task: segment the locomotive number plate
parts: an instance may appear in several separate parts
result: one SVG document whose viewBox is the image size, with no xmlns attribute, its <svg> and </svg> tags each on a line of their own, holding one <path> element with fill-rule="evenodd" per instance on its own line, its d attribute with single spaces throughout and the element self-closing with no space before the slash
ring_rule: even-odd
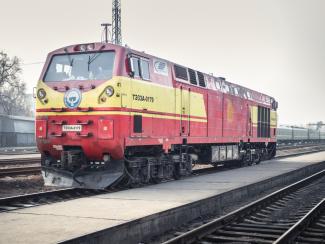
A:
<svg viewBox="0 0 325 244">
<path fill-rule="evenodd" d="M 78 132 L 82 131 L 82 125 L 63 125 L 62 127 L 62 131 L 67 132 Z"/>
</svg>

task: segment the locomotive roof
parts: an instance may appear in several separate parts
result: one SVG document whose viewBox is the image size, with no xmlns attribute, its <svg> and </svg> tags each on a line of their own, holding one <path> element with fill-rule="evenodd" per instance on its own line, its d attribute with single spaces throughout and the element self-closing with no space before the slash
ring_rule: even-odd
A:
<svg viewBox="0 0 325 244">
<path fill-rule="evenodd" d="M 237 84 L 228 81 L 222 77 L 218 77 L 196 70 L 194 70 L 203 74 L 207 89 L 217 90 L 223 93 L 229 94 L 260 103 L 268 105 L 273 105 L 271 104 L 276 101 L 273 97 Z M 141 56 L 145 58 L 154 59 L 152 58 L 158 59 L 164 61 L 168 63 L 172 66 L 176 65 L 184 68 L 189 69 L 189 67 L 175 63 L 168 60 L 139 51 L 131 48 L 127 46 L 116 45 L 111 43 L 102 43 L 98 42 L 96 43 L 78 44 L 67 46 L 53 51 L 49 54 L 51 55 L 64 52 L 68 52 L 73 51 L 76 46 L 93 44 L 94 48 L 92 51 L 110 50 L 113 49 L 119 53 L 130 53 Z M 176 80 L 180 82 L 184 82 L 189 84 L 195 86 L 195 85 L 189 83 L 189 81 L 183 80 L 176 78 Z M 219 83 L 220 87 L 217 87 L 217 83 Z"/>
<path fill-rule="evenodd" d="M 207 83 L 214 83 L 214 81 L 219 81 L 220 83 L 220 89 L 219 89 L 213 85 L 207 86 L 208 89 L 218 90 L 224 93 L 227 93 L 232 95 L 239 96 L 243 98 L 255 101 L 261 103 L 269 105 L 271 105 L 273 101 L 275 101 L 276 100 L 272 97 L 263 93 L 259 92 L 243 86 L 228 81 L 224 78 L 222 77 L 218 77 L 202 72 L 200 72 L 204 75 L 206 84 Z M 167 62 L 174 66 L 175 65 L 183 67 L 187 69 L 189 69 L 190 68 L 183 65 L 180 65 L 171 61 L 151 55 L 144 52 L 142 52 L 132 49 L 128 47 L 123 47 L 125 48 L 130 52 L 135 53 L 135 54 L 149 58 L 156 58 Z M 182 82 L 182 80 L 176 78 L 176 80 Z M 228 85 L 229 89 L 226 89 Z M 190 84 L 191 85 L 195 86 L 196 85 Z M 237 95 L 236 93 L 235 89 L 236 91 L 237 89 Z M 199 72 L 201 71 L 195 70 Z"/>
</svg>

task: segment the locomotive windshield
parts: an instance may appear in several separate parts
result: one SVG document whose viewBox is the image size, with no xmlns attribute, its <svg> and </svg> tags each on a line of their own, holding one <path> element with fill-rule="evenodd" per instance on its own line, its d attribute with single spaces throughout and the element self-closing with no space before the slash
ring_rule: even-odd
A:
<svg viewBox="0 0 325 244">
<path fill-rule="evenodd" d="M 112 78 L 114 60 L 115 56 L 115 52 L 92 52 L 90 53 L 66 54 L 55 55 L 52 59 L 46 73 L 44 80 L 46 82 L 52 82 L 69 81 L 73 80 L 76 81 L 85 80 L 83 81 L 92 80 L 108 80 Z"/>
</svg>

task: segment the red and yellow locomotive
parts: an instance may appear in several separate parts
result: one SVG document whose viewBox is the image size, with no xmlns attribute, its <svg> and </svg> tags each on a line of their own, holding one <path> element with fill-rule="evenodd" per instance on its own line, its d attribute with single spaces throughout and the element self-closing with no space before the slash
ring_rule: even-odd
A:
<svg viewBox="0 0 325 244">
<path fill-rule="evenodd" d="M 121 181 L 131 184 L 154 182 L 167 178 L 176 178 L 190 174 L 194 162 L 217 164 L 230 162 L 244 164 L 258 163 L 261 159 L 274 157 L 276 149 L 277 102 L 271 97 L 213 76 L 140 52 L 124 47 L 106 43 L 93 43 L 69 46 L 59 49 L 49 54 L 37 86 L 36 125 L 37 144 L 42 156 L 42 172 L 46 185 L 53 185 L 90 188 L 103 188 Z"/>
</svg>

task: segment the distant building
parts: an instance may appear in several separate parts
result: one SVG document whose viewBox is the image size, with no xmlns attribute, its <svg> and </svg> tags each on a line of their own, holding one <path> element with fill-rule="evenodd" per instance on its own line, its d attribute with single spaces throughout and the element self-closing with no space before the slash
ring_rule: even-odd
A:
<svg viewBox="0 0 325 244">
<path fill-rule="evenodd" d="M 28 117 L 16 116 L 4 115 L 0 115 L 0 147 L 6 147 L 29 146 L 35 146 L 35 125 L 34 118 Z"/>
</svg>

